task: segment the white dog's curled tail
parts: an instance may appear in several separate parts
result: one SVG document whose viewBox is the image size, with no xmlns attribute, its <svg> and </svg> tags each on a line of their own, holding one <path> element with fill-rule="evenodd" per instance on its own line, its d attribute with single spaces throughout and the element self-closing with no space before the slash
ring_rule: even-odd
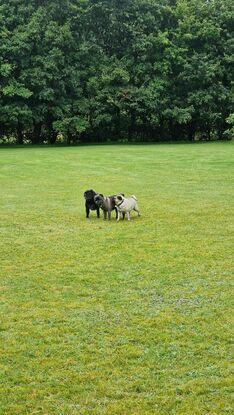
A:
<svg viewBox="0 0 234 415">
<path fill-rule="evenodd" d="M 137 201 L 137 199 L 135 195 L 130 196 Z"/>
</svg>

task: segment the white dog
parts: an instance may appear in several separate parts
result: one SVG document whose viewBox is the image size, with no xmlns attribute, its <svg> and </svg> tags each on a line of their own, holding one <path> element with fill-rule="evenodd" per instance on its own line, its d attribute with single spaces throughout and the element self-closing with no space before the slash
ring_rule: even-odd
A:
<svg viewBox="0 0 234 415">
<path fill-rule="evenodd" d="M 139 214 L 137 215 L 140 216 L 140 212 L 138 206 L 136 197 L 133 194 L 130 198 L 126 198 L 120 194 L 116 196 L 115 195 L 114 199 L 117 209 L 118 213 L 117 220 L 118 222 L 120 219 L 120 213 L 125 214 L 126 212 L 128 220 L 130 220 L 130 211 L 134 210 L 135 211 Z M 123 217 L 124 219 L 124 214 Z"/>
</svg>

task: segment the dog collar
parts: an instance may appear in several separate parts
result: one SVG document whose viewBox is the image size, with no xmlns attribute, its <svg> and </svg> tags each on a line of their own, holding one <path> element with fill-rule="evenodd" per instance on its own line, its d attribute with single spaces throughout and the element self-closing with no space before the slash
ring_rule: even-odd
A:
<svg viewBox="0 0 234 415">
<path fill-rule="evenodd" d="M 121 206 L 124 201 L 123 199 L 122 202 L 117 205 L 118 208 L 120 206 L 120 204 Z"/>
</svg>

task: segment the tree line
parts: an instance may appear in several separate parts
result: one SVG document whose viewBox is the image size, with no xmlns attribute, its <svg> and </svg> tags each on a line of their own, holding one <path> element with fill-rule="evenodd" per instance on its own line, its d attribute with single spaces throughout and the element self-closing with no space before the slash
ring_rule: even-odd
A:
<svg viewBox="0 0 234 415">
<path fill-rule="evenodd" d="M 31 143 L 35 144 L 60 142 L 73 143 L 93 141 L 98 142 L 118 141 L 209 140 L 230 138 L 233 131 L 232 96 L 231 85 L 233 73 L 233 3 L 228 0 L 0 0 L 0 142 Z"/>
</svg>

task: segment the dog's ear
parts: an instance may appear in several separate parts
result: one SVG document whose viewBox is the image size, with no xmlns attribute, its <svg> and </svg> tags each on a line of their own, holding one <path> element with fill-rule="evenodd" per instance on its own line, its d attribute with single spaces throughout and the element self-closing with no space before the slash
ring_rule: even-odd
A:
<svg viewBox="0 0 234 415">
<path fill-rule="evenodd" d="M 123 196 L 124 198 L 124 194 L 123 193 L 119 193 Z"/>
<path fill-rule="evenodd" d="M 102 193 L 101 195 L 100 193 L 98 194 L 102 197 L 104 197 Z"/>
<path fill-rule="evenodd" d="M 121 201 L 122 200 L 122 196 L 117 196 L 117 199 Z"/>
</svg>

